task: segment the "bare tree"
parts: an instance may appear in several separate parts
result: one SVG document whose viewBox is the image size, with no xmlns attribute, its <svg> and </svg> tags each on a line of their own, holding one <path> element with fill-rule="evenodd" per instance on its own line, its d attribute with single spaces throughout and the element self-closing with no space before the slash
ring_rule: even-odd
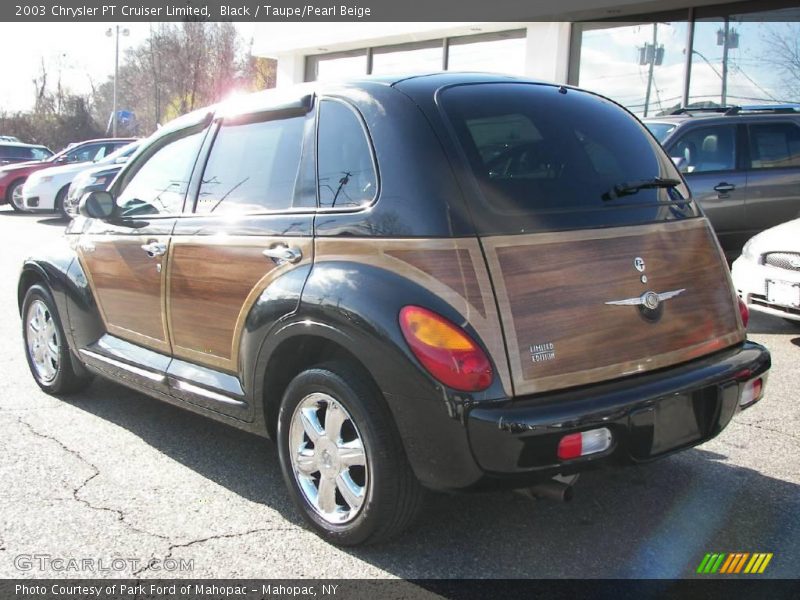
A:
<svg viewBox="0 0 800 600">
<path fill-rule="evenodd" d="M 766 64 L 772 65 L 777 68 L 778 72 L 782 79 L 782 90 L 789 100 L 800 101 L 800 22 L 774 23 L 764 35 L 764 41 L 769 50 L 769 56 L 764 57 Z"/>
</svg>

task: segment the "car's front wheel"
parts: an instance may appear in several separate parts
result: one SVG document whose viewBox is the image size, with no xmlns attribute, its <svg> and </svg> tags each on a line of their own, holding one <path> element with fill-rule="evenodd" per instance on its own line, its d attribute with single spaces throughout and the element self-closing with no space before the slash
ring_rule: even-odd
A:
<svg viewBox="0 0 800 600">
<path fill-rule="evenodd" d="M 15 212 L 24 212 L 24 201 L 22 191 L 24 183 L 24 180 L 19 180 L 12 183 L 9 187 L 7 193 L 7 201 L 11 206 Z"/>
<path fill-rule="evenodd" d="M 321 537 L 335 544 L 350 546 L 387 540 L 406 529 L 418 512 L 423 492 L 408 463 L 398 434 L 382 397 L 366 374 L 346 363 L 332 362 L 307 370 L 297 375 L 287 388 L 279 413 L 278 432 L 279 452 L 283 474 L 293 500 L 305 519 Z"/>
<path fill-rule="evenodd" d="M 92 379 L 88 376 L 76 373 L 72 365 L 62 325 L 52 295 L 48 289 L 38 284 L 30 287 L 25 295 L 22 312 L 23 322 L 23 336 L 28 365 L 36 383 L 46 392 L 52 394 L 64 394 L 77 391 L 85 387 Z"/>
</svg>

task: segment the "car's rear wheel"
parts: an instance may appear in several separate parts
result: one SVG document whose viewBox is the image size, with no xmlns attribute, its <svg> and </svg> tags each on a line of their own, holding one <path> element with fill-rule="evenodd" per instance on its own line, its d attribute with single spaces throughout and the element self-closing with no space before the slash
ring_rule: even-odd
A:
<svg viewBox="0 0 800 600">
<path fill-rule="evenodd" d="M 366 374 L 346 363 L 333 361 L 300 373 L 288 386 L 280 409 L 278 427 L 279 452 L 283 474 L 293 500 L 305 519 L 321 537 L 332 543 L 349 546 L 386 540 L 400 533 L 410 525 L 421 504 L 422 490 L 408 463 L 398 434 L 380 393 Z"/>
<path fill-rule="evenodd" d="M 30 287 L 25 295 L 22 312 L 23 320 L 23 336 L 28 364 L 35 381 L 46 392 L 52 394 L 64 394 L 77 391 L 85 387 L 92 380 L 89 376 L 77 374 L 73 367 L 63 328 L 52 295 L 46 287 L 37 284 Z"/>
<path fill-rule="evenodd" d="M 24 212 L 24 202 L 22 193 L 22 189 L 24 184 L 24 180 L 17 180 L 8 187 L 7 196 L 7 201 L 16 212 Z"/>
</svg>

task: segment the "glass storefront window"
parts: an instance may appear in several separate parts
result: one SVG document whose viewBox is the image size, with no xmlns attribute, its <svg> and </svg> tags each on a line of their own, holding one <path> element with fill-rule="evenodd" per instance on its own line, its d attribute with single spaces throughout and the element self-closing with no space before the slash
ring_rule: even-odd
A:
<svg viewBox="0 0 800 600">
<path fill-rule="evenodd" d="M 577 34 L 581 36 L 577 83 L 581 87 L 608 97 L 622 104 L 639 116 L 651 116 L 661 113 L 667 113 L 681 106 L 683 91 L 687 29 L 687 22 L 655 22 L 636 24 L 584 24 Z"/>
<path fill-rule="evenodd" d="M 797 42 L 800 37 L 800 9 L 787 0 L 774 0 L 774 10 L 764 11 L 764 3 L 754 2 L 719 6 L 700 6 L 691 11 L 663 14 L 641 23 L 586 22 L 574 24 L 572 32 L 569 82 L 606 96 L 622 104 L 641 117 L 652 117 L 666 114 L 680 107 L 707 108 L 800 103 L 800 65 Z M 734 5 L 738 12 L 734 14 L 725 11 Z M 691 26 L 692 48 L 687 48 Z"/>
<path fill-rule="evenodd" d="M 525 29 L 494 34 L 459 37 L 449 39 L 448 70 L 453 71 L 467 71 L 496 72 L 515 75 L 525 75 Z"/>
<path fill-rule="evenodd" d="M 386 75 L 440 71 L 443 65 L 443 40 L 432 40 L 434 41 L 417 44 L 406 44 L 399 46 L 387 46 L 373 49 L 372 74 L 381 75 Z"/>
<path fill-rule="evenodd" d="M 777 11 L 699 20 L 695 24 L 689 99 L 689 106 L 710 106 L 782 104 L 800 101 L 800 67 L 797 56 L 797 41 L 800 37 L 800 9 L 787 9 Z"/>
</svg>

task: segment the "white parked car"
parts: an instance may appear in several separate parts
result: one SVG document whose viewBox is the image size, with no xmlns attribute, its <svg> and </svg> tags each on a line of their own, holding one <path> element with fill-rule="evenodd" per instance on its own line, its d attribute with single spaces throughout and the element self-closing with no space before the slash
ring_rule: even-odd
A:
<svg viewBox="0 0 800 600">
<path fill-rule="evenodd" d="M 29 175 L 22 188 L 22 194 L 23 210 L 33 212 L 60 212 L 64 214 L 64 201 L 67 195 L 70 184 L 77 174 L 91 166 L 110 165 L 118 161 L 124 162 L 131 153 L 136 149 L 138 142 L 127 139 L 111 140 L 97 147 L 90 147 L 91 155 L 80 157 L 74 162 L 37 171 Z M 132 146 L 129 152 L 124 152 Z"/>
<path fill-rule="evenodd" d="M 800 325 L 800 219 L 795 219 L 767 230 L 751 238 L 744 246 L 742 255 L 733 263 L 732 270 L 733 279 L 737 292 L 750 309 L 781 317 Z"/>
</svg>

